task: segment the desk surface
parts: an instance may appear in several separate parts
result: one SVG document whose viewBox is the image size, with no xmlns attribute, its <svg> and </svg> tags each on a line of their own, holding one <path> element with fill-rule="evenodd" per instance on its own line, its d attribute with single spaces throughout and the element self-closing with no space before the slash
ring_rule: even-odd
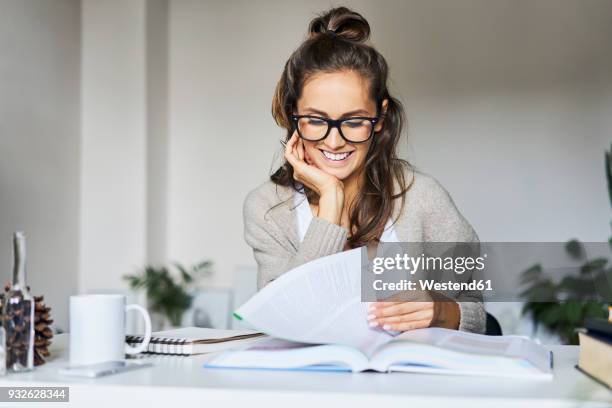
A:
<svg viewBox="0 0 612 408">
<path fill-rule="evenodd" d="M 549 346 L 554 354 L 554 381 L 542 381 L 499 378 L 467 377 L 425 374 L 395 373 L 388 374 L 374 373 L 294 372 L 278 371 L 206 369 L 202 366 L 209 356 L 177 357 L 161 356 L 149 357 L 145 359 L 154 363 L 152 367 L 93 380 L 62 377 L 57 373 L 58 369 L 67 365 L 64 338 L 59 338 L 52 352 L 54 357 L 46 364 L 33 372 L 0 377 L 0 386 L 70 386 L 70 403 L 53 405 L 100 407 L 124 406 L 139 404 L 147 407 L 180 407 L 212 405 L 252 407 L 267 406 L 313 407 L 330 405 L 372 408 L 373 404 L 386 404 L 407 406 L 450 407 L 508 407 L 512 406 L 563 407 L 587 406 L 612 407 L 612 392 L 574 369 L 578 356 L 578 346 Z M 19 402 L 19 408 L 29 405 Z"/>
</svg>

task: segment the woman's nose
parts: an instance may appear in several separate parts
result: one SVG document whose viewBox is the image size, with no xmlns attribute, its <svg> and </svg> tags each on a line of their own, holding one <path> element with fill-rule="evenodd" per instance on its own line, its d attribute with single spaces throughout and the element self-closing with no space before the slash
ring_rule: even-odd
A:
<svg viewBox="0 0 612 408">
<path fill-rule="evenodd" d="M 324 142 L 329 148 L 335 150 L 340 148 L 345 145 L 345 141 L 341 136 L 338 129 L 334 127 L 330 130 L 330 134 L 327 137 Z"/>
</svg>

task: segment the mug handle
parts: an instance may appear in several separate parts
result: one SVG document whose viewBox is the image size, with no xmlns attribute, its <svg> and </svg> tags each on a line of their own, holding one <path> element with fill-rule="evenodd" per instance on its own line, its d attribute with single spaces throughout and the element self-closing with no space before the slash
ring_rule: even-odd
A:
<svg viewBox="0 0 612 408">
<path fill-rule="evenodd" d="M 144 320 L 145 326 L 145 334 L 143 342 L 137 346 L 130 346 L 129 344 L 125 344 L 125 353 L 129 355 L 137 354 L 146 351 L 150 341 L 152 333 L 151 326 L 151 322 L 149 314 L 147 310 L 141 306 L 136 304 L 126 305 L 125 311 L 135 310 L 141 313 Z"/>
</svg>

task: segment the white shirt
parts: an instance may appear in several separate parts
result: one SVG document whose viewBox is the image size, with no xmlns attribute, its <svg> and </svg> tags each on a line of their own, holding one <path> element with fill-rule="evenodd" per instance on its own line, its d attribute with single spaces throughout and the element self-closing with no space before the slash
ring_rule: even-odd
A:
<svg viewBox="0 0 612 408">
<path fill-rule="evenodd" d="M 294 197 L 294 203 L 296 207 L 298 226 L 299 237 L 301 242 L 304 238 L 310 224 L 313 218 L 313 214 L 306 196 L 300 192 L 295 192 Z M 383 242 L 400 242 L 397 236 L 391 219 L 389 219 L 382 234 L 380 241 Z"/>
</svg>

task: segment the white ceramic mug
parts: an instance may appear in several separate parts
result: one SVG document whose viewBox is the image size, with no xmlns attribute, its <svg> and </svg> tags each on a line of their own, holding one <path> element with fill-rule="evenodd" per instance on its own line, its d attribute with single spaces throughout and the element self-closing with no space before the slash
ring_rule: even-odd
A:
<svg viewBox="0 0 612 408">
<path fill-rule="evenodd" d="M 145 351 L 151 338 L 151 324 L 150 317 L 146 309 L 136 304 L 126 305 L 126 296 L 117 294 L 92 294 L 70 296 L 70 340 L 69 353 L 71 365 L 83 365 L 124 359 L 126 354 L 135 354 Z M 145 324 L 145 330 L 144 341 L 136 347 L 130 346 L 125 342 L 126 330 L 125 326 L 126 312 L 131 310 L 137 310 L 142 314 Z"/>
</svg>

